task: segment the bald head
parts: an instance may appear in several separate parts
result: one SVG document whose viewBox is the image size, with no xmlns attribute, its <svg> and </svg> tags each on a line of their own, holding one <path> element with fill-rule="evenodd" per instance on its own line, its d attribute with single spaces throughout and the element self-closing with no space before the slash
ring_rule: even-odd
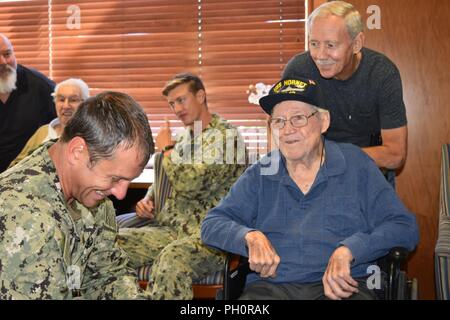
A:
<svg viewBox="0 0 450 320">
<path fill-rule="evenodd" d="M 3 42 L 8 43 L 11 47 L 11 43 L 8 37 L 1 33 L 0 34 L 0 40 Z"/>
<path fill-rule="evenodd" d="M 0 97 L 2 101 L 6 101 L 9 95 L 12 91 L 16 89 L 17 72 L 16 74 L 17 65 L 16 58 L 14 52 L 13 47 L 9 39 L 4 35 L 0 33 Z"/>
<path fill-rule="evenodd" d="M 16 59 L 11 41 L 5 35 L 0 33 L 0 65 L 2 65 L 6 64 L 10 66 L 15 69 L 17 68 L 17 64 Z"/>
</svg>

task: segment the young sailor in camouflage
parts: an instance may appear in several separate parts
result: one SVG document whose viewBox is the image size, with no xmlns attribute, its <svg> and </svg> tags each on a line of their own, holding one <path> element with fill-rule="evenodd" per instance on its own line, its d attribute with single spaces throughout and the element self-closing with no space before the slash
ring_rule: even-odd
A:
<svg viewBox="0 0 450 320">
<path fill-rule="evenodd" d="M 208 210 L 218 204 L 244 170 L 246 161 L 244 142 L 237 129 L 217 115 L 209 113 L 206 103 L 206 97 L 203 85 L 198 77 L 188 74 L 180 74 L 170 81 L 163 92 L 178 118 L 188 127 L 178 137 L 175 145 L 170 154 L 164 157 L 163 166 L 172 187 L 172 192 L 162 209 L 147 226 L 139 228 L 127 228 L 119 229 L 119 244 L 129 254 L 131 263 L 135 267 L 152 264 L 148 289 L 153 299 L 193 299 L 192 286 L 193 279 L 200 279 L 223 267 L 223 256 L 220 252 L 204 246 L 200 239 L 200 225 Z"/>
</svg>

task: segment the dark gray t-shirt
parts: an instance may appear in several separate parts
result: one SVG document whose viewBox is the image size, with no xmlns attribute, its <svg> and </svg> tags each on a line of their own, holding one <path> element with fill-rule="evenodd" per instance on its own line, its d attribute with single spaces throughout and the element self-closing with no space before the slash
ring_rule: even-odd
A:
<svg viewBox="0 0 450 320">
<path fill-rule="evenodd" d="M 325 137 L 340 142 L 348 142 L 363 147 L 381 144 L 380 130 L 396 128 L 406 125 L 406 112 L 403 100 L 401 77 L 397 68 L 385 55 L 363 47 L 362 52 L 362 59 L 356 72 L 347 80 L 326 79 L 321 77 L 318 70 L 308 51 L 293 57 L 287 64 L 283 72 L 283 78 L 300 76 L 316 80 L 319 84 L 323 92 L 325 106 L 330 110 L 331 118 L 331 125 Z"/>
</svg>

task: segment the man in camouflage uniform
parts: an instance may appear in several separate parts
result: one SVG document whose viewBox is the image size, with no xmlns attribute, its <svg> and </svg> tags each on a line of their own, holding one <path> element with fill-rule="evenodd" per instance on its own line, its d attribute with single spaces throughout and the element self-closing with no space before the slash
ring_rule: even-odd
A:
<svg viewBox="0 0 450 320">
<path fill-rule="evenodd" d="M 163 92 L 176 115 L 187 128 L 178 138 L 169 156 L 166 152 L 162 163 L 172 187 L 172 192 L 161 211 L 153 217 L 153 201 L 146 199 L 140 201 L 141 209 L 137 209 L 138 216 L 150 218 L 151 223 L 141 228 L 129 228 L 119 229 L 119 245 L 129 254 L 133 267 L 152 265 L 149 284 L 147 289 L 151 294 L 152 299 L 193 299 L 192 286 L 193 279 L 198 279 L 218 270 L 223 266 L 224 258 L 222 253 L 204 246 L 200 239 L 200 225 L 208 210 L 218 204 L 222 197 L 226 195 L 230 187 L 245 169 L 245 148 L 244 143 L 236 128 L 218 116 L 210 113 L 207 107 L 205 88 L 199 78 L 191 74 L 177 74 L 166 86 Z"/>
<path fill-rule="evenodd" d="M 152 136 L 146 115 L 138 104 L 129 96 L 115 92 L 105 92 L 85 101 L 66 126 L 59 142 L 49 141 L 19 164 L 0 175 L 0 299 L 125 299 L 144 298 L 148 296 L 138 288 L 134 270 L 128 267 L 128 259 L 125 253 L 117 246 L 115 212 L 111 202 L 107 197 L 112 194 L 120 200 L 124 197 L 130 181 L 140 174 L 153 150 Z"/>
</svg>

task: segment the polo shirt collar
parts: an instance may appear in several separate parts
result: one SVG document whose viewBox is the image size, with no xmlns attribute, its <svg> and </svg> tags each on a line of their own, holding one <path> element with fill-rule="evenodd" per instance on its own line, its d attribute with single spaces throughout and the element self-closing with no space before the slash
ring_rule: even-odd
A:
<svg viewBox="0 0 450 320">
<path fill-rule="evenodd" d="M 347 167 L 346 160 L 342 152 L 337 143 L 326 139 L 324 139 L 325 147 L 325 160 L 319 172 L 318 182 L 322 181 L 322 178 L 326 179 L 332 176 L 336 176 L 344 173 Z M 279 168 L 274 174 L 263 174 L 270 180 L 282 182 L 286 180 L 289 176 L 286 166 L 286 160 L 285 158 L 278 149 L 272 151 L 260 160 L 261 168 L 261 172 L 271 173 L 271 168 Z"/>
</svg>

